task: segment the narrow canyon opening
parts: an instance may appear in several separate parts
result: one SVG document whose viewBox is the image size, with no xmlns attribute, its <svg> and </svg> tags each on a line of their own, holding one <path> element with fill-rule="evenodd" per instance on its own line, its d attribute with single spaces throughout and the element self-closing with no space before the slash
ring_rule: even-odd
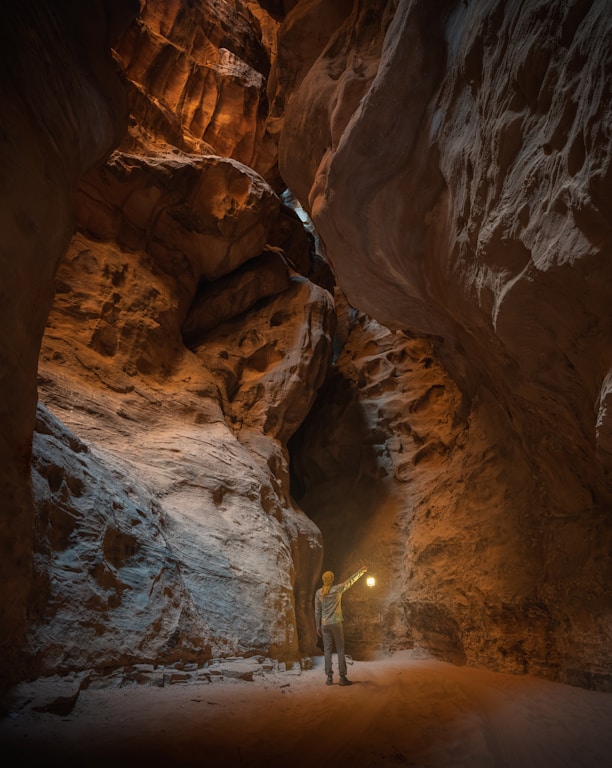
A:
<svg viewBox="0 0 612 768">
<path fill-rule="evenodd" d="M 318 655 L 312 600 L 325 569 L 345 579 L 366 563 L 377 585 L 357 584 L 343 603 L 351 655 L 359 661 L 410 651 L 453 665 L 545 679 L 603 693 L 612 692 L 612 479 L 611 152 L 612 10 L 605 0 L 547 2 L 252 0 L 111 0 L 28 2 L 7 6 L 0 42 L 2 221 L 0 340 L 2 513 L 1 517 L 1 690 L 32 680 L 78 681 L 77 691 L 98 680 L 201 680 L 213 662 L 236 660 L 304 670 Z"/>
</svg>

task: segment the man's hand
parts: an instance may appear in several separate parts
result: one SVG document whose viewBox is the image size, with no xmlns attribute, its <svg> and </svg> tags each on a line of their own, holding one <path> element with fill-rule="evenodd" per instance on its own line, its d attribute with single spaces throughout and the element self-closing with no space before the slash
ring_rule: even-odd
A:
<svg viewBox="0 0 612 768">
<path fill-rule="evenodd" d="M 368 571 L 368 567 L 364 565 L 361 569 L 363 573 L 367 572 Z"/>
<path fill-rule="evenodd" d="M 319 627 L 317 630 L 317 634 L 320 638 L 322 635 L 321 630 Z"/>
</svg>

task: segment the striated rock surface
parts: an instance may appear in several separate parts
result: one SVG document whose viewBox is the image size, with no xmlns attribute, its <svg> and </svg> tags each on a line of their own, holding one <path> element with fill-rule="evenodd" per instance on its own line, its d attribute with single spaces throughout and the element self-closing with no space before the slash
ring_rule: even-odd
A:
<svg viewBox="0 0 612 768">
<path fill-rule="evenodd" d="M 144 660 L 200 658 L 210 653 L 211 630 L 202 616 L 196 613 L 185 586 L 181 563 L 169 543 L 159 502 L 149 487 L 127 478 L 125 467 L 114 457 L 87 446 L 40 405 L 33 447 L 33 478 L 36 503 L 34 609 L 43 618 L 29 638 L 34 661 L 33 674 L 67 673 L 92 667 L 92 651 L 100 658 L 97 667 L 107 671 Z M 177 642 L 186 634 L 192 645 Z"/>
<path fill-rule="evenodd" d="M 191 659 L 200 662 L 212 656 L 261 653 L 292 659 L 315 646 L 309 599 L 319 570 L 322 549 L 319 529 L 291 502 L 285 443 L 304 419 L 329 366 L 334 320 L 333 303 L 328 293 L 293 271 L 311 272 L 313 253 L 301 224 L 258 173 L 234 158 L 183 150 L 202 149 L 180 120 L 174 127 L 186 139 L 172 147 L 161 142 L 157 118 L 136 112 L 140 141 L 127 140 L 139 153 L 120 151 L 82 179 L 75 205 L 78 230 L 57 275 L 56 302 L 47 327 L 39 369 L 41 398 L 86 444 L 105 473 L 124 472 L 124 484 L 137 487 L 152 520 L 151 536 L 138 544 L 139 585 L 130 585 L 132 600 L 151 603 L 126 632 L 116 631 L 131 603 L 116 596 L 103 612 L 98 600 L 83 601 L 83 591 L 99 592 L 96 576 L 87 568 L 76 568 L 73 585 L 66 579 L 45 611 L 35 615 L 33 646 L 38 649 L 41 669 L 48 674 L 57 662 L 51 640 L 57 626 L 80 605 L 82 620 L 95 634 L 80 646 L 76 638 L 67 668 L 114 667 L 127 663 Z M 151 25 L 196 55 L 203 56 L 202 39 L 187 41 L 186 36 L 207 31 L 220 45 L 226 25 L 203 14 L 185 20 L 183 4 L 150 8 L 122 41 L 122 54 L 130 42 L 138 59 Z M 106 486 L 100 496 L 94 536 L 99 544 L 125 513 Z M 37 545 L 45 554 L 41 579 L 55 585 L 62 580 L 63 551 L 43 536 Z M 82 499 L 72 496 L 67 503 L 75 520 L 75 540 L 91 527 Z M 232 45 L 253 60 L 264 50 L 235 28 Z M 149 81 L 148 98 L 170 101 L 164 78 Z M 220 98 L 216 120 L 227 123 L 237 106 Z M 211 91 L 202 71 L 195 69 L 190 84 Z M 233 88 L 248 100 L 247 85 L 232 73 Z M 254 127 L 235 120 L 233 130 L 244 138 Z M 179 578 L 159 554 L 160 539 Z M 195 104 L 182 94 L 185 110 Z M 216 137 L 216 147 L 232 154 Z"/>
<path fill-rule="evenodd" d="M 356 4 L 324 42 L 291 38 L 292 22 L 326 4 L 305 0 L 292 11 L 280 31 L 276 102 L 286 104 L 280 144 L 280 172 L 313 219 L 348 301 L 388 326 L 431 337 L 433 360 L 440 360 L 461 394 L 459 410 L 450 405 L 449 420 L 457 413 L 467 426 L 461 460 L 450 450 L 433 480 L 422 462 L 413 462 L 408 489 L 390 492 L 411 506 L 412 522 L 398 538 L 395 571 L 403 571 L 401 631 L 432 648 L 451 645 L 470 662 L 537 672 L 605 686 L 610 674 L 610 599 L 606 586 L 612 576 L 609 467 L 610 272 L 610 109 L 612 15 L 606 2 L 502 3 L 379 3 L 374 7 Z M 365 412 L 364 429 L 369 435 L 381 418 Z M 367 517 L 385 514 L 386 502 L 375 499 Z M 300 50 L 289 57 L 282 43 L 285 33 Z M 295 76 L 289 72 L 293 60 L 312 63 Z M 370 399 L 352 392 L 350 402 Z M 395 643 L 396 628 L 386 638 Z"/>
<path fill-rule="evenodd" d="M 130 82 L 130 131 L 121 148 L 129 152 L 147 152 L 153 145 L 161 149 L 168 146 L 192 153 L 215 154 L 233 158 L 249 166 L 271 181 L 276 177 L 276 139 L 267 132 L 267 79 L 275 49 L 278 23 L 271 14 L 257 3 L 240 0 L 206 0 L 196 3 L 187 3 L 177 0 L 161 3 L 148 0 L 142 4 L 139 18 L 117 46 L 117 51 Z"/>
</svg>

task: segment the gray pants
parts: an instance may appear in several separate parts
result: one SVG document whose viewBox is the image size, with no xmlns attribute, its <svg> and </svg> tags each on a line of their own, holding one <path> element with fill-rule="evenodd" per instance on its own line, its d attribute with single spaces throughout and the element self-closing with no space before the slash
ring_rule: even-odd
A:
<svg viewBox="0 0 612 768">
<path fill-rule="evenodd" d="M 332 674 L 332 644 L 334 645 L 338 656 L 338 667 L 340 676 L 347 676 L 347 667 L 345 658 L 343 624 L 340 622 L 326 625 L 322 627 L 322 635 L 325 660 L 325 672 L 328 676 Z"/>
</svg>

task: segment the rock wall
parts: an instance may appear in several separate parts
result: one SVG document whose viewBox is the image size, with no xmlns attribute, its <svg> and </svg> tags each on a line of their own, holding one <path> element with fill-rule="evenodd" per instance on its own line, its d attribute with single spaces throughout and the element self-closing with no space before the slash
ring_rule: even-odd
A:
<svg viewBox="0 0 612 768">
<path fill-rule="evenodd" d="M 351 355 L 338 360 L 336 380 L 345 391 L 323 407 L 348 412 L 357 442 L 365 435 L 387 458 L 369 461 L 375 476 L 386 467 L 385 479 L 369 479 L 370 495 L 328 496 L 332 473 L 318 475 L 319 489 L 306 489 L 305 510 L 357 505 L 373 529 L 389 518 L 398 529 L 392 567 L 382 553 L 375 559 L 384 572 L 394 571 L 385 597 L 393 607 L 385 640 L 392 645 L 404 636 L 448 655 L 500 668 L 525 669 L 573 681 L 610 686 L 610 598 L 606 587 L 612 573 L 608 444 L 610 345 L 610 104 L 612 15 L 606 2 L 502 3 L 356 3 L 323 41 L 303 40 L 297 54 L 286 57 L 283 34 L 296 44 L 299 19 L 315 17 L 325 4 L 303 0 L 280 30 L 278 90 L 274 101 L 286 104 L 280 144 L 280 171 L 314 221 L 348 301 L 386 326 L 422 336 L 460 394 L 447 403 L 448 434 L 441 439 L 414 426 L 410 400 L 400 395 L 405 369 L 394 365 L 383 342 L 360 331 Z M 407 455 L 401 486 L 388 475 L 398 442 Z M 388 428 L 390 398 L 406 422 Z M 449 384 L 432 383 L 435 403 L 448 398 Z M 320 449 L 336 454 L 326 428 L 319 438 Z M 297 76 L 284 76 L 295 59 L 306 63 Z M 345 466 L 345 484 L 355 482 L 355 469 Z M 307 467 L 326 464 L 301 455 Z M 334 549 L 349 558 L 338 537 Z M 370 538 L 356 541 L 362 552 Z M 416 411 L 433 407 L 425 400 Z"/>
<path fill-rule="evenodd" d="M 3 175 L 2 342 L 3 474 L 1 635 L 4 679 L 23 675 L 257 653 L 292 658 L 314 649 L 312 597 L 322 566 L 344 577 L 366 561 L 379 581 L 370 591 L 362 580 L 346 597 L 347 637 L 354 653 L 418 646 L 451 661 L 542 675 L 606 690 L 611 687 L 610 362 L 610 99 L 612 15 L 605 0 L 392 2 L 151 2 L 116 2 L 43 4 L 31 0 L 5 12 L 0 83 L 7 96 L 1 143 Z M 286 184 L 314 221 L 320 250 L 279 196 Z"/>
<path fill-rule="evenodd" d="M 152 148 L 168 146 L 192 153 L 220 155 L 233 158 L 251 167 L 270 181 L 275 181 L 276 155 L 276 138 L 267 131 L 267 80 L 275 47 L 278 22 L 256 2 L 203 0 L 197 3 L 186 3 L 178 0 L 162 3 L 148 1 L 142 2 L 139 20 L 120 41 L 117 50 L 129 81 L 131 114 L 129 134 L 123 145 L 127 151 L 148 153 Z"/>
<path fill-rule="evenodd" d="M 133 2 L 94 2 L 86 4 L 64 0 L 51 4 L 28 0 L 4 8 L 0 42 L 0 89 L 3 99 L 2 131 L 0 135 L 1 201 L 3 244 L 0 262 L 2 294 L 0 305 L 1 434 L 0 439 L 0 539 L 2 543 L 0 611 L 0 687 L 23 672 L 28 598 L 32 580 L 32 534 L 34 525 L 30 460 L 37 399 L 36 372 L 42 335 L 53 300 L 54 272 L 74 230 L 71 200 L 79 176 L 116 146 L 127 124 L 127 99 L 109 47 L 137 12 Z"/>
<path fill-rule="evenodd" d="M 130 130 L 107 162 L 82 177 L 75 202 L 77 232 L 56 275 L 56 298 L 43 342 L 39 370 L 41 400 L 82 441 L 104 481 L 87 492 L 72 492 L 73 459 L 35 454 L 44 471 L 36 487 L 37 506 L 51 522 L 39 530 L 35 541 L 39 581 L 48 597 L 33 608 L 31 642 L 39 671 L 113 667 L 139 662 L 205 661 L 213 656 L 263 653 L 293 660 L 315 648 L 311 598 L 322 556 L 320 531 L 290 499 L 286 443 L 305 418 L 330 363 L 335 317 L 331 294 L 308 279 L 316 261 L 311 242 L 296 215 L 254 168 L 260 159 L 274 181 L 275 152 L 265 128 L 266 76 L 270 54 L 260 25 L 244 3 L 147 4 L 116 47 L 129 81 Z M 68 516 L 71 534 L 58 538 L 53 532 Z M 137 538 L 123 538 L 135 521 L 139 522 Z M 71 639 L 62 650 L 54 640 L 64 634 Z M 66 576 L 66 559 L 72 562 L 72 576 Z M 77 612 L 80 622 L 64 630 Z M 47 454 L 48 443 L 35 443 Z"/>
</svg>

